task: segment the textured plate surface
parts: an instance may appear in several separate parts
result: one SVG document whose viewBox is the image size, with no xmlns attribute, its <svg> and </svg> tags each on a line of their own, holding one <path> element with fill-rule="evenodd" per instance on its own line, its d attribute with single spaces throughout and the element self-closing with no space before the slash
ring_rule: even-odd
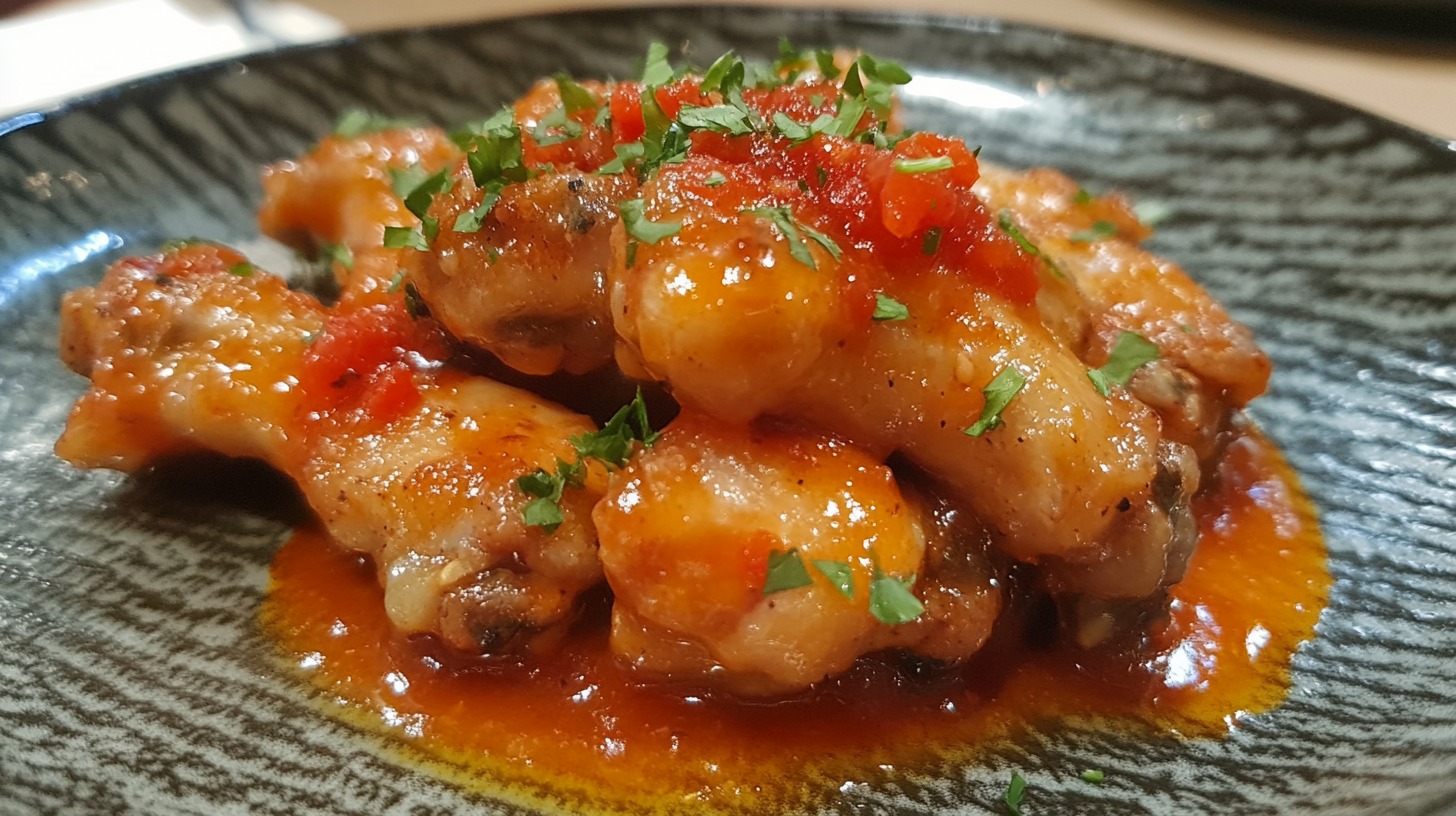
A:
<svg viewBox="0 0 1456 816">
<path fill-rule="evenodd" d="M 555 16 L 386 35 L 222 64 L 92 98 L 61 111 L 0 122 L 0 218 L 0 459 L 0 813 L 406 813 L 512 809 L 417 772 L 383 748 L 387 740 L 337 723 L 310 704 L 308 690 L 282 678 L 255 621 L 271 556 L 300 510 L 267 501 L 287 494 L 254 469 L 128 481 L 112 473 L 73 471 L 51 455 L 51 445 L 82 382 L 56 362 L 57 300 L 64 290 L 96 280 L 109 260 L 188 234 L 241 243 L 254 239 L 259 164 L 299 152 L 349 106 L 452 122 L 495 108 L 547 72 L 627 76 L 650 38 L 691 45 L 700 62 L 728 47 L 770 58 L 780 34 L 802 44 L 853 46 L 902 60 L 919 78 L 904 97 L 910 126 L 962 134 L 1000 164 L 1059 166 L 1096 189 L 1116 187 L 1173 208 L 1154 246 L 1181 262 L 1256 331 L 1277 362 L 1272 391 L 1253 412 L 1302 476 L 1323 517 L 1336 584 L 1317 639 L 1297 654 L 1289 701 L 1218 742 L 1134 741 L 1083 729 L 1056 729 L 989 752 L 984 764 L 886 784 L 846 786 L 831 812 L 997 812 L 1009 767 L 1033 779 L 1028 813 L 1433 813 L 1454 811 L 1456 778 L 1456 146 L 1261 79 L 1111 43 L 990 22 L 740 9 L 661 10 Z M 1074 768 L 1116 770 L 1102 789 L 1077 782 Z"/>
</svg>

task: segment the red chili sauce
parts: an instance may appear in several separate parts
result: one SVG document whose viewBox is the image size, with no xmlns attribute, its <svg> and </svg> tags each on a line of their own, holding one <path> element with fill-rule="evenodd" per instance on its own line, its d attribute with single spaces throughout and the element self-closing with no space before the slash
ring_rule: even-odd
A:
<svg viewBox="0 0 1456 816">
<path fill-rule="evenodd" d="M 1186 579 L 1173 588 L 1168 619 L 1152 625 L 1149 641 L 1138 648 L 1087 652 L 1057 642 L 1045 621 L 1012 606 L 992 642 L 965 666 L 951 671 L 917 668 L 891 657 L 862 659 L 848 675 L 791 700 L 753 701 L 641 682 L 615 664 L 607 648 L 606 597 L 588 614 L 560 653 L 523 663 L 459 662 L 430 641 L 395 636 L 384 614 L 381 591 L 368 561 L 335 545 L 316 529 L 301 530 L 277 555 L 263 619 L 289 665 L 321 690 L 329 713 L 393 738 L 401 753 L 433 773 L 483 791 L 539 807 L 609 812 L 774 810 L 823 802 L 847 781 L 875 781 L 891 770 L 912 770 L 938 760 L 974 762 L 977 751 L 994 740 L 1014 739 L 1020 726 L 1089 720 L 1130 732 L 1129 739 L 1218 738 L 1247 716 L 1278 706 L 1288 689 L 1290 656 L 1311 636 L 1330 587 L 1324 548 L 1310 505 L 1275 448 L 1256 434 L 1229 446 L 1214 489 L 1195 501 L 1202 538 Z"/>
</svg>

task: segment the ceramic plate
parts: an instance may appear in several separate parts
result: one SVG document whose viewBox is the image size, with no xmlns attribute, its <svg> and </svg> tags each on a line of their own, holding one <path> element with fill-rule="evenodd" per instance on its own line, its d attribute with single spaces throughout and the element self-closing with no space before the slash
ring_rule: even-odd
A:
<svg viewBox="0 0 1456 816">
<path fill-rule="evenodd" d="M 307 688 L 285 677 L 256 622 L 271 556 L 301 512 L 269 474 L 248 468 L 130 480 L 109 473 L 72 471 L 50 449 L 83 382 L 57 362 L 57 301 L 64 290 L 96 280 L 108 261 L 182 235 L 246 244 L 254 239 L 259 164 L 298 153 L 351 106 L 457 123 L 516 96 L 537 76 L 564 69 L 578 76 L 629 75 L 650 39 L 688 45 L 701 61 L 728 49 L 771 58 L 781 34 L 803 44 L 841 44 L 902 60 L 919 78 L 903 97 L 909 125 L 964 135 L 996 163 L 1058 166 L 1095 188 L 1117 188 L 1172 208 L 1154 248 L 1179 260 L 1257 332 L 1277 364 L 1271 392 L 1252 411 L 1300 473 L 1323 518 L 1336 583 L 1316 638 L 1295 656 L 1289 700 L 1217 741 L 1140 741 L 1087 728 L 1054 728 L 990 750 L 977 765 L 847 788 L 826 807 L 831 813 L 998 811 L 1009 768 L 1036 780 L 1028 813 L 1437 813 L 1454 809 L 1456 780 L 1456 146 L 1299 91 L 1239 73 L 1123 45 L 990 21 L 734 8 L 569 14 L 375 36 L 233 61 L 145 82 L 0 124 L 0 459 L 0 811 L 7 813 L 335 813 L 512 812 L 512 808 L 417 771 L 386 739 L 323 715 Z M 1109 785 L 1087 786 L 1066 768 L 1118 768 Z"/>
</svg>

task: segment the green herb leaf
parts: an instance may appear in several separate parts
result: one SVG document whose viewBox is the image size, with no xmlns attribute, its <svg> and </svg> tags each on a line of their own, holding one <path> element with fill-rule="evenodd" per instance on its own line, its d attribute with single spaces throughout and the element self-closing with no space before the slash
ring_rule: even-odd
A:
<svg viewBox="0 0 1456 816">
<path fill-rule="evenodd" d="M 913 580 L 901 580 L 883 573 L 879 573 L 871 580 L 869 608 L 871 615 L 882 623 L 888 625 L 897 625 L 913 621 L 925 612 L 924 607 L 920 600 L 910 590 Z"/>
<path fill-rule="evenodd" d="M 453 188 L 454 180 L 447 168 L 419 179 L 415 184 L 400 195 L 409 211 L 424 221 L 429 220 L 428 211 L 436 194 L 447 193 Z M 395 190 L 398 194 L 406 173 L 394 177 Z M 421 172 L 418 167 L 409 168 L 409 170 Z M 409 179 L 415 178 L 417 174 L 409 173 Z"/>
<path fill-rule="evenodd" d="M 1075 232 L 1069 236 L 1069 241 L 1087 243 L 1105 240 L 1117 235 L 1117 227 L 1113 222 L 1105 220 L 1098 220 L 1088 229 Z"/>
<path fill-rule="evenodd" d="M 1086 205 L 1092 203 L 1095 197 L 1088 190 L 1079 187 L 1073 199 L 1074 204 L 1081 205 Z"/>
<path fill-rule="evenodd" d="M 709 107 L 697 107 L 685 105 L 681 108 L 676 120 L 686 128 L 696 130 L 703 129 L 730 135 L 744 135 L 754 132 L 745 112 L 731 105 L 717 105 Z"/>
<path fill-rule="evenodd" d="M 669 49 L 664 43 L 654 40 L 648 47 L 641 80 L 644 86 L 651 88 L 663 85 L 671 81 L 674 76 L 674 72 L 668 60 Z"/>
<path fill-rule="evenodd" d="M 635 163 L 643 158 L 645 147 L 640 141 L 621 144 L 614 146 L 615 158 L 602 165 L 597 172 L 607 175 L 619 174 L 625 171 L 630 163 Z"/>
<path fill-rule="evenodd" d="M 838 109 L 829 126 L 823 131 L 827 134 L 846 138 L 853 138 L 858 131 L 860 123 L 869 107 L 869 101 L 861 97 L 845 97 L 840 100 Z"/>
<path fill-rule="evenodd" d="M 1026 787 L 1026 780 L 1017 772 L 1013 772 L 1008 786 L 1004 796 L 1004 802 L 1011 816 L 1021 816 L 1021 806 Z"/>
<path fill-rule="evenodd" d="M 473 233 L 478 231 L 500 198 L 501 185 L 497 183 L 487 186 L 484 190 L 481 202 L 471 209 L 458 215 L 452 227 L 453 231 L 459 233 Z"/>
<path fill-rule="evenodd" d="M 719 171 L 712 171 L 704 178 L 704 185 L 711 188 L 721 186 L 727 182 L 727 177 Z"/>
<path fill-rule="evenodd" d="M 833 240 L 824 234 L 797 222 L 790 207 L 761 207 L 742 210 L 743 214 L 749 214 L 768 219 L 788 242 L 790 256 L 812 269 L 817 269 L 817 265 L 802 236 L 806 235 L 824 248 L 837 261 L 841 256 L 841 250 Z"/>
<path fill-rule="evenodd" d="M 818 69 L 823 78 L 829 81 L 836 80 L 840 74 L 840 70 L 837 66 L 833 52 L 828 50 L 816 50 L 813 55 Z"/>
<path fill-rule="evenodd" d="M 345 138 L 356 138 L 367 134 L 386 130 L 419 126 L 418 120 L 405 117 L 389 117 L 358 109 L 350 109 L 341 114 L 334 127 L 333 134 Z"/>
<path fill-rule="evenodd" d="M 580 123 L 569 118 L 564 107 L 555 109 L 539 120 L 537 126 L 532 132 L 532 139 L 540 146 L 548 146 L 571 140 L 580 137 L 585 130 Z"/>
<path fill-rule="evenodd" d="M 1159 357 L 1159 351 L 1156 345 L 1139 334 L 1131 331 L 1123 331 L 1119 335 L 1109 356 L 1107 363 L 1100 368 L 1088 371 L 1088 376 L 1098 392 L 1104 396 L 1109 396 L 1111 385 L 1125 386 L 1137 369 Z"/>
<path fill-rule="evenodd" d="M 939 227 L 933 227 L 927 230 L 922 241 L 922 245 L 921 250 L 924 255 L 933 255 L 937 252 L 942 236 L 942 229 Z"/>
<path fill-rule="evenodd" d="M 683 224 L 675 222 L 652 222 L 645 217 L 645 202 L 641 199 L 631 199 L 619 202 L 619 210 L 628 235 L 641 242 L 653 244 L 680 231 Z"/>
<path fill-rule="evenodd" d="M 522 516 L 525 523 L 529 526 L 539 527 L 547 534 L 553 533 L 564 521 L 564 515 L 560 506 L 559 497 L 554 499 L 544 497 L 534 499 L 526 504 L 522 510 Z"/>
<path fill-rule="evenodd" d="M 1150 228 L 1155 227 L 1167 220 L 1173 213 L 1172 207 L 1164 203 L 1155 201 L 1145 201 L 1132 206 L 1134 214 L 1142 224 Z"/>
<path fill-rule="evenodd" d="M 566 113 L 573 114 L 578 112 L 597 109 L 600 104 L 595 96 L 588 90 L 574 81 L 571 76 L 563 72 L 552 75 L 555 82 Z"/>
<path fill-rule="evenodd" d="M 408 316 L 412 319 L 417 319 L 429 316 L 429 310 L 427 305 L 420 296 L 413 282 L 405 282 L 404 287 L 404 302 Z"/>
<path fill-rule="evenodd" d="M 899 63 L 885 59 L 878 59 L 862 54 L 858 60 L 859 66 L 866 76 L 873 81 L 896 85 L 901 85 L 909 83 L 913 77 Z"/>
<path fill-rule="evenodd" d="M 257 270 L 253 263 L 246 262 L 240 262 L 229 267 L 229 273 L 238 277 L 249 277 Z"/>
<path fill-rule="evenodd" d="M 1079 777 L 1084 781 L 1093 784 L 1100 785 L 1104 783 L 1106 776 L 1103 771 L 1095 769 L 1083 770 Z"/>
<path fill-rule="evenodd" d="M 396 196 L 401 199 L 405 198 L 423 182 L 428 176 L 424 168 L 417 164 L 413 164 L 406 167 L 388 167 L 387 171 L 391 179 L 391 186 Z"/>
<path fill-rule="evenodd" d="M 805 141 L 812 137 L 815 133 L 811 126 L 807 126 L 797 122 L 779 110 L 772 115 L 772 122 L 776 131 L 792 141 L 799 142 Z"/>
<path fill-rule="evenodd" d="M 430 246 L 420 227 L 385 226 L 382 246 L 389 248 L 409 248 L 421 251 L 428 251 Z"/>
<path fill-rule="evenodd" d="M 701 90 L 706 93 L 722 90 L 724 81 L 736 67 L 739 74 L 741 86 L 742 68 L 742 62 L 732 49 L 717 58 L 704 74 L 701 84 Z"/>
<path fill-rule="evenodd" d="M 763 594 L 765 596 L 788 590 L 811 585 L 812 581 L 797 549 L 791 549 L 787 551 L 769 551 L 768 562 Z"/>
<path fill-rule="evenodd" d="M 909 319 L 909 309 L 902 303 L 883 293 L 876 293 L 876 307 L 872 317 L 877 321 L 897 321 Z"/>
<path fill-rule="evenodd" d="M 351 270 L 355 264 L 353 254 L 349 247 L 343 244 L 324 244 L 320 250 L 320 256 L 338 265 L 347 270 Z"/>
<path fill-rule="evenodd" d="M 1029 255 L 1041 259 L 1057 277 L 1065 277 L 1060 268 L 1052 258 L 1044 253 L 1023 234 L 1008 210 L 1002 210 L 998 216 L 998 224 L 1001 229 L 1018 244 L 1021 249 Z"/>
<path fill-rule="evenodd" d="M 893 167 L 896 172 L 907 174 L 915 174 L 933 172 L 951 169 L 954 165 L 954 161 L 947 155 L 914 159 L 908 159 L 898 158 L 894 160 Z"/>
<path fill-rule="evenodd" d="M 402 268 L 395 273 L 386 289 L 386 293 L 394 293 L 399 291 L 404 282 L 405 273 Z"/>
<path fill-rule="evenodd" d="M 571 442 L 577 451 L 579 459 L 595 458 L 614 468 L 620 468 L 626 464 L 631 455 L 633 441 L 641 441 L 644 447 L 650 447 L 662 435 L 651 428 L 643 395 L 639 387 L 633 400 L 618 410 L 600 430 L 572 438 Z"/>
<path fill-rule="evenodd" d="M 1014 368 L 1008 366 L 993 378 L 983 390 L 985 401 L 980 416 L 974 424 L 963 431 L 967 435 L 978 437 L 1002 424 L 1001 414 L 1026 383 L 1026 378 Z"/>
<path fill-rule="evenodd" d="M 852 567 L 844 563 L 826 560 L 812 560 L 811 565 L 827 579 L 836 590 L 845 597 L 853 600 L 855 593 Z"/>
</svg>

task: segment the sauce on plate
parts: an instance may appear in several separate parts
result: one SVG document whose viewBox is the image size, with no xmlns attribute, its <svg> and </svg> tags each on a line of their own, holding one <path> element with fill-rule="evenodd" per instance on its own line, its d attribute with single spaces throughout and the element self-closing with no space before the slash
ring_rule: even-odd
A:
<svg viewBox="0 0 1456 816">
<path fill-rule="evenodd" d="M 301 529 L 277 554 L 263 620 L 289 665 L 320 690 L 330 712 L 355 725 L 389 735 L 407 759 L 468 787 L 536 807 L 608 812 L 773 810 L 822 802 L 847 783 L 870 782 L 941 761 L 973 761 L 977 750 L 1029 727 L 1072 721 L 1129 731 L 1129 739 L 1218 738 L 1247 716 L 1277 707 L 1289 687 L 1289 663 L 1299 644 L 1311 638 L 1330 586 L 1325 551 L 1311 507 L 1276 448 L 1252 431 L 1227 447 L 1215 487 L 1195 501 L 1203 538 L 1184 581 L 1172 588 L 1169 614 L 1139 649 L 1087 652 L 1056 644 L 1038 609 L 1009 609 L 1000 632 L 968 665 L 948 672 L 893 659 L 861 660 L 849 674 L 793 699 L 746 701 L 693 689 L 642 683 L 615 665 L 607 647 L 607 597 L 598 600 L 561 652 L 524 663 L 462 662 L 431 641 L 401 639 L 389 626 L 372 566 L 313 528 Z"/>
</svg>

